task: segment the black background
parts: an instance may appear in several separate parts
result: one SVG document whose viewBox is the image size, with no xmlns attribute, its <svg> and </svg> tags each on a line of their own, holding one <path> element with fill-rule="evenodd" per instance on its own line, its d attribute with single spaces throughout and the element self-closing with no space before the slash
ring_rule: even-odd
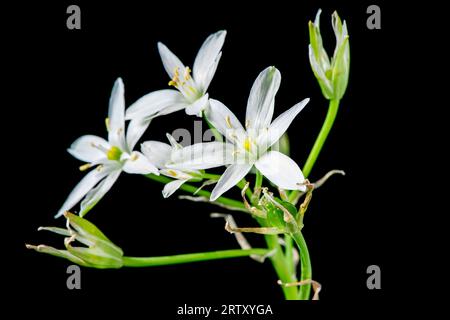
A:
<svg viewBox="0 0 450 320">
<path fill-rule="evenodd" d="M 127 106 L 148 92 L 167 87 L 168 78 L 161 64 L 155 43 L 162 41 L 187 65 L 192 66 L 197 50 L 208 35 L 223 28 L 228 31 L 220 64 L 209 90 L 210 96 L 222 101 L 242 120 L 250 87 L 259 72 L 269 65 L 277 66 L 283 76 L 277 97 L 275 115 L 279 114 L 305 97 L 312 100 L 289 129 L 293 159 L 303 164 L 323 121 L 327 106 L 308 64 L 308 20 L 314 19 L 317 9 L 322 8 L 321 30 L 329 53 L 335 48 L 330 19 L 334 9 L 347 21 L 350 36 L 351 70 L 349 85 L 333 129 L 311 175 L 312 181 L 334 168 L 346 170 L 347 176 L 334 178 L 316 192 L 305 219 L 304 234 L 310 249 L 314 278 L 322 284 L 321 305 L 335 301 L 377 303 L 397 297 L 399 284 L 406 277 L 402 270 L 405 265 L 401 222 L 403 218 L 401 191 L 390 187 L 391 178 L 400 176 L 398 169 L 405 166 L 397 157 L 406 146 L 405 133 L 398 125 L 398 117 L 407 107 L 398 100 L 406 76 L 399 75 L 401 49 L 411 44 L 407 37 L 413 31 L 399 20 L 405 12 L 377 1 L 382 11 L 382 30 L 366 29 L 366 8 L 373 2 L 291 3 L 278 2 L 267 5 L 260 2 L 249 5 L 212 2 L 146 2 L 98 3 L 57 1 L 48 3 L 16 5 L 3 14 L 15 17 L 7 21 L 8 59 L 10 90 L 15 99 L 9 110 L 11 145 L 8 149 L 17 159 L 5 171 L 11 192 L 6 200 L 15 204 L 7 234 L 12 252 L 4 264 L 12 267 L 6 278 L 13 297 L 27 301 L 53 304 L 85 301 L 90 306 L 102 309 L 109 306 L 107 301 L 118 301 L 115 307 L 126 308 L 125 300 L 173 315 L 176 305 L 186 303 L 266 303 L 283 300 L 282 292 L 275 283 L 277 279 L 269 261 L 261 265 L 249 259 L 235 259 L 156 268 L 108 270 L 82 269 L 82 290 L 69 292 L 66 287 L 68 261 L 25 250 L 24 243 L 64 246 L 62 237 L 35 231 L 41 225 L 63 225 L 64 221 L 52 219 L 68 194 L 83 175 L 77 170 L 80 163 L 65 151 L 77 137 L 88 133 L 105 136 L 104 120 L 113 83 L 118 76 L 124 79 Z M 164 201 L 161 195 L 162 186 L 139 176 L 123 174 L 113 188 L 86 217 L 94 223 L 130 256 L 152 256 L 237 248 L 234 238 L 223 229 L 223 220 L 209 218 L 210 211 L 221 211 L 212 206 L 177 200 L 176 195 Z M 181 127 L 193 130 L 193 119 L 182 112 L 155 119 L 143 139 L 164 140 L 165 133 Z M 77 3 L 81 8 L 81 30 L 67 30 L 66 25 L 66 7 Z M 380 265 L 382 273 L 382 290 L 368 290 L 366 268 L 372 264 Z M 234 214 L 240 226 L 250 225 L 253 220 L 240 214 Z M 261 236 L 248 236 L 254 247 L 265 245 Z M 279 313 L 286 309 L 279 303 Z"/>
</svg>

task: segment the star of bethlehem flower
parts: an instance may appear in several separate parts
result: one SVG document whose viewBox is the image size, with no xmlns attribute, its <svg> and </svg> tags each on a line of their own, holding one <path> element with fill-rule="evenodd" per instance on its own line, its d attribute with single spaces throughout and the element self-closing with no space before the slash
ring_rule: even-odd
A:
<svg viewBox="0 0 450 320">
<path fill-rule="evenodd" d="M 277 151 L 268 149 L 276 143 L 285 132 L 293 120 L 309 101 L 309 99 L 305 99 L 283 113 L 272 122 L 274 110 L 274 99 L 280 85 L 281 75 L 275 67 L 269 67 L 260 73 L 255 81 L 251 90 L 247 105 L 245 129 L 234 114 L 222 103 L 214 99 L 210 99 L 210 108 L 206 109 L 207 117 L 211 123 L 220 133 L 226 137 L 227 142 L 207 150 L 199 144 L 188 147 L 174 155 L 174 166 L 181 168 L 188 168 L 205 169 L 212 164 L 221 165 L 229 165 L 219 180 L 212 193 L 210 200 L 215 200 L 245 177 L 254 165 L 268 180 L 283 189 L 305 191 L 305 180 L 300 168 L 291 158 Z M 207 157 L 207 165 L 202 164 Z"/>
<path fill-rule="evenodd" d="M 225 151 L 221 142 L 214 142 L 200 143 L 184 148 L 177 142 L 173 136 L 167 133 L 167 138 L 169 139 L 170 145 L 166 143 L 157 141 L 146 141 L 141 144 L 141 150 L 150 162 L 155 164 L 158 168 L 161 174 L 175 180 L 166 184 L 162 192 L 164 198 L 168 198 L 186 182 L 191 180 L 202 181 L 202 173 L 196 168 L 201 168 L 206 169 L 222 165 L 223 161 L 217 161 L 218 153 Z M 197 152 L 196 148 L 200 147 L 204 154 L 200 159 L 200 163 L 189 162 L 188 159 L 192 159 L 192 154 Z M 177 158 L 183 158 L 184 162 L 184 169 L 176 167 Z"/>
<path fill-rule="evenodd" d="M 82 136 L 75 141 L 68 150 L 71 155 L 80 160 L 87 163 L 80 167 L 81 172 L 82 171 L 95 167 L 79 182 L 70 194 L 55 217 L 59 217 L 76 205 L 82 199 L 80 211 L 80 216 L 84 215 L 108 192 L 119 176 L 122 171 L 129 173 L 140 174 L 146 174 L 150 173 L 159 174 L 158 169 L 142 153 L 132 150 L 143 133 L 142 127 L 139 122 L 131 121 L 127 129 L 127 133 L 125 136 L 125 113 L 124 86 L 122 81 L 119 77 L 115 83 L 110 97 L 108 116 L 106 120 L 106 124 L 108 132 L 108 141 L 100 137 L 92 135 L 86 135 Z"/>
<path fill-rule="evenodd" d="M 216 70 L 222 54 L 221 50 L 226 36 L 226 31 L 220 31 L 209 36 L 202 45 L 195 59 L 191 76 L 191 69 L 183 64 L 164 44 L 158 42 L 158 49 L 165 69 L 171 79 L 168 84 L 177 90 L 169 89 L 160 90 L 149 93 L 138 102 L 129 107 L 126 114 L 126 119 L 140 119 L 141 122 L 148 122 L 154 117 L 171 113 L 183 109 L 190 115 L 196 115 L 200 116 L 202 112 L 208 105 L 208 97 L 207 90 Z"/>
<path fill-rule="evenodd" d="M 324 96 L 328 99 L 341 99 L 345 92 L 348 81 L 350 60 L 350 56 L 347 26 L 345 21 L 342 23 L 336 11 L 332 16 L 332 25 L 336 39 L 336 45 L 332 59 L 330 60 L 323 46 L 320 30 L 320 17 L 321 11 L 319 8 L 314 23 L 309 21 L 309 33 L 310 37 L 309 54 L 310 63 L 314 74 L 318 81 Z"/>
<path fill-rule="evenodd" d="M 157 141 L 147 141 L 141 144 L 141 150 L 150 162 L 156 165 L 160 173 L 161 174 L 174 179 L 174 180 L 165 185 L 162 191 L 163 197 L 166 198 L 170 196 L 186 182 L 193 179 L 197 179 L 202 174 L 196 170 L 181 170 L 174 168 L 167 168 L 167 165 L 170 161 L 174 151 L 182 149 L 182 145 L 178 144 L 172 135 L 168 134 L 166 135 L 171 145 Z"/>
</svg>

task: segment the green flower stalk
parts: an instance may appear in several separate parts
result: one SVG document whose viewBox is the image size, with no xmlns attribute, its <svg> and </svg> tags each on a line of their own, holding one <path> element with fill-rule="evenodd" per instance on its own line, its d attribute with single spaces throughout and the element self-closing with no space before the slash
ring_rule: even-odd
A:
<svg viewBox="0 0 450 320">
<path fill-rule="evenodd" d="M 313 72 L 319 83 L 323 94 L 328 100 L 340 100 L 344 94 L 347 86 L 349 73 L 350 59 L 349 44 L 347 27 L 345 21 L 342 23 L 336 11 L 332 15 L 332 24 L 336 39 L 336 45 L 333 56 L 330 60 L 323 46 L 320 30 L 320 17 L 321 11 L 319 8 L 314 23 L 309 21 L 309 33 L 310 37 L 309 54 L 310 62 Z"/>
<path fill-rule="evenodd" d="M 109 268 L 120 268 L 123 264 L 123 250 L 114 244 L 92 223 L 78 216 L 65 211 L 64 216 L 67 220 L 67 229 L 55 227 L 41 227 L 37 230 L 45 230 L 65 236 L 64 243 L 66 250 L 60 250 L 49 246 L 43 245 L 34 246 L 32 245 L 25 245 L 29 249 L 33 249 L 40 252 L 67 259 L 82 266 L 102 269 Z M 87 247 L 76 247 L 72 245 L 76 241 L 83 244 Z"/>
</svg>

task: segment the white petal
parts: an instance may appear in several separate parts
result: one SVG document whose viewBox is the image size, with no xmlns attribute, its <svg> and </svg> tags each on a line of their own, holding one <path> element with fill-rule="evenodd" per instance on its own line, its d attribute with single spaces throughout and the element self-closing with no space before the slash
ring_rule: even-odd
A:
<svg viewBox="0 0 450 320">
<path fill-rule="evenodd" d="M 164 89 L 149 93 L 145 95 L 132 104 L 126 111 L 126 120 L 135 119 L 142 119 L 151 118 L 156 116 L 162 113 L 167 114 L 167 112 L 165 109 L 175 110 L 176 109 L 182 109 L 187 104 L 185 98 L 179 91 L 170 89 Z"/>
<path fill-rule="evenodd" d="M 109 121 L 109 134 L 108 139 L 111 145 L 118 147 L 123 150 L 126 150 L 125 137 L 125 120 L 124 116 L 125 112 L 124 87 L 123 83 L 121 78 L 118 78 L 115 83 L 111 95 L 109 105 L 108 117 Z"/>
<path fill-rule="evenodd" d="M 55 218 L 59 217 L 64 214 L 64 212 L 69 210 L 73 208 L 91 189 L 95 187 L 96 184 L 108 174 L 108 171 L 101 169 L 94 169 L 87 173 L 84 177 L 75 187 L 70 194 L 58 212 L 55 216 Z"/>
<path fill-rule="evenodd" d="M 164 198 L 168 198 L 170 196 L 184 184 L 187 180 L 175 180 L 166 184 L 163 189 L 162 192 Z"/>
<path fill-rule="evenodd" d="M 274 99 L 280 85 L 281 79 L 281 73 L 274 67 L 268 67 L 259 74 L 252 87 L 247 104 L 246 117 L 246 127 L 258 131 L 259 129 L 268 127 L 272 119 L 274 108 Z"/>
<path fill-rule="evenodd" d="M 205 143 L 198 143 L 172 152 L 171 160 L 167 165 L 168 168 L 172 168 L 188 170 L 196 170 L 213 168 L 232 163 L 234 162 L 233 155 L 234 146 L 232 144 L 220 142 L 209 142 Z"/>
<path fill-rule="evenodd" d="M 151 119 L 147 120 L 148 119 L 136 118 L 130 121 L 128 125 L 126 138 L 129 152 L 130 151 L 132 151 L 138 141 L 142 136 L 148 127 L 151 121 Z"/>
<path fill-rule="evenodd" d="M 181 149 L 182 147 L 182 145 L 176 141 L 176 140 L 171 134 L 167 133 L 166 132 L 166 136 L 168 139 L 172 148 L 175 149 Z"/>
<path fill-rule="evenodd" d="M 67 151 L 73 156 L 78 159 L 85 162 L 92 163 L 97 163 L 106 157 L 105 153 L 100 149 L 107 150 L 111 147 L 105 139 L 94 135 L 84 135 L 74 141 L 70 147 Z"/>
<path fill-rule="evenodd" d="M 291 124 L 294 119 L 303 109 L 306 106 L 310 99 L 306 98 L 289 109 L 280 115 L 273 121 L 268 130 L 259 137 L 258 138 L 258 147 L 262 150 L 266 150 L 276 142 L 280 139 L 280 138 L 286 131 Z"/>
<path fill-rule="evenodd" d="M 305 191 L 306 187 L 302 184 L 305 180 L 302 172 L 299 166 L 289 157 L 277 151 L 269 151 L 256 161 L 255 166 L 265 177 L 280 188 L 288 190 L 298 190 Z"/>
<path fill-rule="evenodd" d="M 163 64 L 166 71 L 171 79 L 174 77 L 176 69 L 178 72 L 182 72 L 185 70 L 185 66 L 183 64 L 178 58 L 178 57 L 171 52 L 163 43 L 159 42 L 158 44 L 158 48 L 161 58 Z"/>
<path fill-rule="evenodd" d="M 111 188 L 118 178 L 122 170 L 115 170 L 110 172 L 106 178 L 87 194 L 84 200 L 82 201 L 80 211 L 80 216 L 84 216 L 88 211 L 92 209 Z"/>
<path fill-rule="evenodd" d="M 245 131 L 242 125 L 236 117 L 224 104 L 219 101 L 214 99 L 209 99 L 210 107 L 204 111 L 208 120 L 216 129 L 230 141 L 236 141 L 236 138 L 239 142 L 245 138 Z"/>
<path fill-rule="evenodd" d="M 147 174 L 151 173 L 159 175 L 159 172 L 155 165 L 156 164 L 151 163 L 150 160 L 141 153 L 136 151 L 135 150 L 125 162 L 123 166 L 123 171 L 132 174 Z"/>
<path fill-rule="evenodd" d="M 141 151 L 149 161 L 159 168 L 164 168 L 166 164 L 170 159 L 172 148 L 171 146 L 165 143 L 157 141 L 147 141 L 141 144 Z"/>
<path fill-rule="evenodd" d="M 193 67 L 193 76 L 196 83 L 205 93 L 209 85 L 217 67 L 218 61 L 220 57 L 221 50 L 223 46 L 226 34 L 226 31 L 222 30 L 211 35 L 207 38 L 198 52 Z"/>
<path fill-rule="evenodd" d="M 185 112 L 186 110 L 186 114 L 191 115 L 196 115 L 200 117 L 203 110 L 205 110 L 208 106 L 209 105 L 208 100 L 208 94 L 205 94 L 194 102 L 186 107 Z"/>
<path fill-rule="evenodd" d="M 173 169 L 161 169 L 160 172 L 162 174 L 169 177 L 180 180 L 188 180 L 193 178 L 193 176 L 181 170 Z"/>
<path fill-rule="evenodd" d="M 242 179 L 243 179 L 253 166 L 252 164 L 233 164 L 228 167 L 223 174 L 219 180 L 217 184 L 213 190 L 210 199 L 211 201 L 215 201 L 219 197 L 238 183 Z"/>
</svg>

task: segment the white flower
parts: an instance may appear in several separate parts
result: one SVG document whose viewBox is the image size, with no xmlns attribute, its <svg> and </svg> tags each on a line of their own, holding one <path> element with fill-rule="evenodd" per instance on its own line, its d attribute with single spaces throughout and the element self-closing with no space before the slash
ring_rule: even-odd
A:
<svg viewBox="0 0 450 320">
<path fill-rule="evenodd" d="M 227 143 L 222 144 L 222 152 L 219 146 L 215 147 L 213 152 L 208 152 L 201 148 L 197 147 L 197 152 L 191 151 L 193 155 L 191 160 L 186 160 L 186 157 L 178 157 L 182 159 L 174 164 L 178 167 L 195 167 L 199 169 L 205 168 L 202 164 L 202 159 L 207 158 L 215 159 L 216 164 L 222 162 L 222 165 L 230 164 L 219 180 L 211 195 L 211 201 L 215 200 L 245 177 L 254 165 L 263 175 L 280 188 L 290 190 L 305 190 L 304 177 L 298 165 L 289 157 L 277 151 L 268 150 L 282 136 L 298 113 L 305 107 L 309 99 L 304 100 L 283 113 L 272 122 L 275 95 L 280 85 L 281 76 L 278 70 L 272 66 L 262 71 L 255 81 L 251 90 L 247 105 L 245 129 L 233 113 L 224 104 L 211 98 L 209 108 L 206 115 L 214 127 L 227 138 Z M 207 160 L 208 164 L 215 161 Z M 184 152 L 189 154 L 188 150 Z"/>
<path fill-rule="evenodd" d="M 147 120 L 156 116 L 171 113 L 183 109 L 190 115 L 201 115 L 201 113 L 208 105 L 208 97 L 207 90 L 216 70 L 221 57 L 221 51 L 226 35 L 226 31 L 220 31 L 209 36 L 202 45 L 194 61 L 193 70 L 191 76 L 191 69 L 183 64 L 164 44 L 158 42 L 158 49 L 165 69 L 171 79 L 169 85 L 174 87 L 178 90 L 166 89 L 153 92 L 143 97 L 136 103 L 129 107 L 126 115 L 126 119 L 136 119 Z"/>
<path fill-rule="evenodd" d="M 69 210 L 79 202 L 84 196 L 84 199 L 81 204 L 80 215 L 82 216 L 88 212 L 109 190 L 117 179 L 122 171 L 129 173 L 144 174 L 153 173 L 159 175 L 157 168 L 140 152 L 132 151 L 136 143 L 141 136 L 143 132 L 142 128 L 138 122 L 130 122 L 126 137 L 125 134 L 125 113 L 124 86 L 122 81 L 119 77 L 115 83 L 110 97 L 108 116 L 106 123 L 108 131 L 108 141 L 100 137 L 92 135 L 85 135 L 77 139 L 68 150 L 71 155 L 80 160 L 87 163 L 79 168 L 83 171 L 95 166 L 97 167 L 90 171 L 78 184 L 69 195 L 55 217 L 63 215 L 65 211 Z"/>
<path fill-rule="evenodd" d="M 200 167 L 204 168 L 209 168 L 222 165 L 223 161 L 211 163 L 210 160 L 216 161 L 217 157 L 213 150 L 224 151 L 223 143 L 218 142 L 200 143 L 184 148 L 169 134 L 166 134 L 171 145 L 157 141 L 147 141 L 141 144 L 141 152 L 147 157 L 150 162 L 155 164 L 160 169 L 159 172 L 163 175 L 175 179 L 164 186 L 162 193 L 165 198 L 169 197 L 185 183 L 189 180 L 201 178 L 201 173 L 196 169 L 197 166 L 192 163 L 184 162 L 183 168 L 179 168 L 173 164 L 177 161 L 175 157 L 186 159 L 192 159 L 192 153 L 195 152 L 198 154 L 197 148 L 199 147 L 208 155 L 213 156 L 209 158 L 205 156 L 201 158 L 201 163 Z"/>
</svg>

